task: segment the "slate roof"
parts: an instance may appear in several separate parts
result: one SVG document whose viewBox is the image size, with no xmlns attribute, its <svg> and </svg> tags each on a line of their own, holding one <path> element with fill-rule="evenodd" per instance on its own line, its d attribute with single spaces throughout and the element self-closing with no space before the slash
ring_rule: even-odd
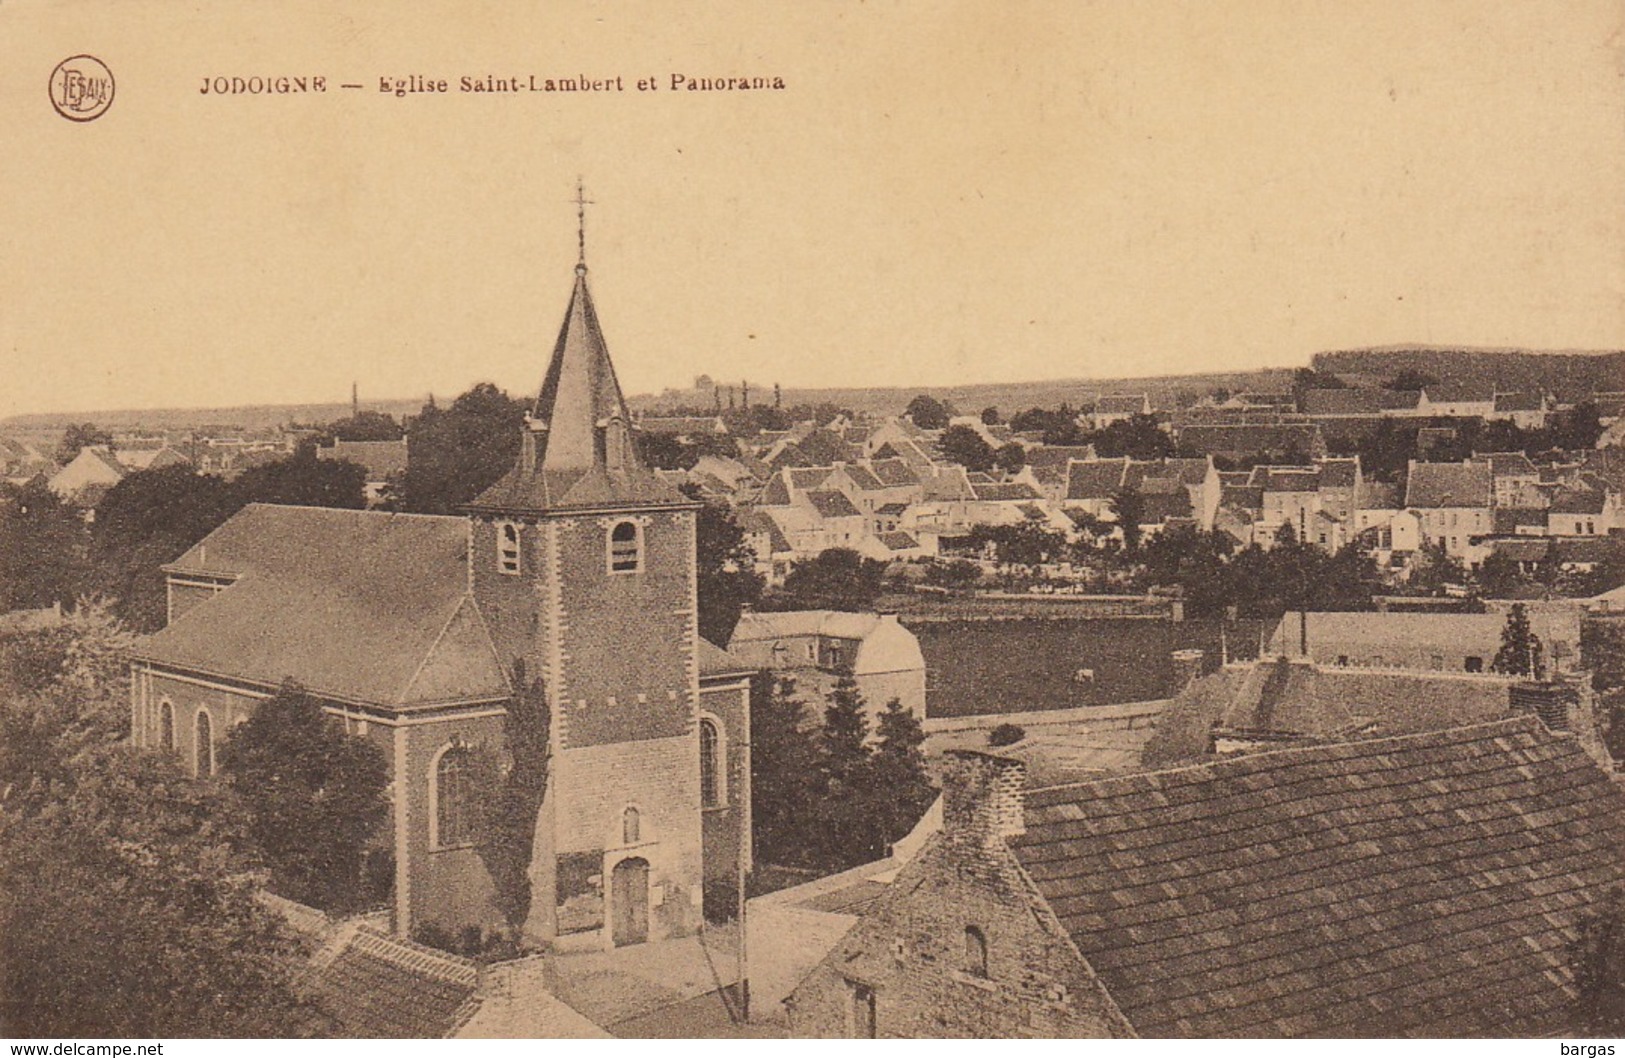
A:
<svg viewBox="0 0 1625 1058">
<path fill-rule="evenodd" d="M 878 538 L 889 550 L 896 551 L 911 550 L 919 546 L 918 541 L 911 535 L 905 532 L 897 531 L 879 533 Z"/>
<path fill-rule="evenodd" d="M 1026 833 L 1008 840 L 1016 857 L 1135 1029 L 1146 1037 L 1455 1036 L 1539 1036 L 1568 1028 L 1573 981 L 1569 952 L 1585 909 L 1624 877 L 1625 793 L 1569 738 L 1549 733 L 1531 716 L 1419 734 L 1268 752 L 1168 770 L 1026 792 Z"/>
<path fill-rule="evenodd" d="M 1331 458 L 1319 460 L 1317 464 L 1320 474 L 1321 488 L 1351 488 L 1355 486 L 1359 462 L 1358 457 L 1352 458 Z"/>
<path fill-rule="evenodd" d="M 1602 514 L 1606 496 L 1601 490 L 1574 488 L 1565 488 L 1557 492 L 1552 498 L 1550 511 L 1558 513 L 1581 514 Z"/>
<path fill-rule="evenodd" d="M 479 1008 L 476 993 L 478 974 L 473 961 L 364 928 L 340 942 L 337 951 L 319 955 L 305 983 L 315 1005 L 338 1022 L 342 1036 L 353 1038 L 448 1038 Z"/>
<path fill-rule="evenodd" d="M 1220 499 L 1220 506 L 1250 510 L 1262 510 L 1264 489 L 1260 486 L 1240 486 L 1226 485 L 1221 488 Z"/>
<path fill-rule="evenodd" d="M 865 491 L 877 491 L 885 487 L 879 479 L 868 469 L 860 465 L 848 464 L 842 468 L 847 476 L 858 489 Z"/>
<path fill-rule="evenodd" d="M 152 662 L 274 686 L 292 677 L 316 694 L 336 699 L 402 708 L 444 702 L 506 698 L 510 691 L 484 622 L 467 591 L 467 520 L 455 517 L 251 504 L 191 548 L 165 570 L 237 579 L 230 586 L 135 646 L 133 655 Z"/>
<path fill-rule="evenodd" d="M 1490 506 L 1493 485 L 1490 465 L 1479 463 L 1433 463 L 1410 461 L 1405 506 L 1413 508 L 1477 508 Z"/>
<path fill-rule="evenodd" d="M 820 516 L 827 518 L 861 515 L 861 513 L 842 492 L 831 490 L 814 490 L 806 493 L 807 499 Z"/>
</svg>

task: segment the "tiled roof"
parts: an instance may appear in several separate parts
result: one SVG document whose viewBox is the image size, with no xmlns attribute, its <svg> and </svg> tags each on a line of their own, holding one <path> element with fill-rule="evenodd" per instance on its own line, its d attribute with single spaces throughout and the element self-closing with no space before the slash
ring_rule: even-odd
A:
<svg viewBox="0 0 1625 1058">
<path fill-rule="evenodd" d="M 1205 480 L 1211 464 L 1207 457 L 1185 458 L 1169 457 L 1163 460 L 1163 466 L 1165 471 L 1187 485 L 1201 485 Z"/>
<path fill-rule="evenodd" d="M 1354 488 L 1360 461 L 1356 458 L 1333 458 L 1318 460 L 1321 481 L 1321 488 Z"/>
<path fill-rule="evenodd" d="M 1470 508 L 1487 507 L 1491 505 L 1492 481 L 1490 466 L 1479 463 L 1432 463 L 1411 461 L 1407 479 L 1406 506 L 1413 508 Z"/>
<path fill-rule="evenodd" d="M 203 539 L 168 568 L 183 572 L 237 576 L 236 582 L 135 646 L 135 656 L 182 668 L 274 686 L 293 678 L 318 695 L 398 707 L 505 697 L 510 693 L 483 620 L 467 592 L 467 520 L 455 517 L 251 504 Z"/>
<path fill-rule="evenodd" d="M 806 493 L 806 497 L 820 516 L 827 518 L 859 515 L 861 513 L 842 492 L 830 490 L 814 490 Z"/>
<path fill-rule="evenodd" d="M 1492 477 L 1538 477 L 1538 470 L 1525 453 L 1520 452 L 1477 453 L 1471 457 L 1470 462 L 1487 464 L 1492 468 Z"/>
<path fill-rule="evenodd" d="M 876 513 L 891 516 L 899 516 L 908 510 L 908 504 L 901 502 L 894 502 L 881 505 L 876 509 Z"/>
<path fill-rule="evenodd" d="M 1482 403 L 1494 401 L 1493 387 L 1485 383 L 1478 382 L 1445 380 L 1427 385 L 1424 391 L 1430 403 L 1464 403 L 1471 402 Z"/>
<path fill-rule="evenodd" d="M 948 501 L 973 499 L 974 495 L 973 488 L 962 467 L 941 468 L 937 473 L 924 475 L 921 479 L 924 499 L 931 501 Z"/>
<path fill-rule="evenodd" d="M 1148 493 L 1143 497 L 1140 525 L 1159 525 L 1170 520 L 1191 517 L 1192 511 L 1188 493 L 1181 490 L 1176 492 L 1158 493 Z"/>
<path fill-rule="evenodd" d="M 1550 734 L 1531 716 L 1421 734 L 1268 752 L 1175 769 L 1027 792 L 1026 834 L 1009 840 L 1018 860 L 1141 1036 L 1538 1036 L 1568 1028 L 1573 981 L 1569 950 L 1587 906 L 1624 879 L 1625 793 L 1586 756 L 1575 739 Z"/>
<path fill-rule="evenodd" d="M 877 459 L 870 462 L 869 467 L 874 476 L 883 484 L 888 487 L 912 486 L 918 484 L 919 478 L 902 458 Z"/>
<path fill-rule="evenodd" d="M 860 465 L 849 464 L 842 468 L 848 477 L 858 489 L 865 491 L 877 491 L 885 487 L 877 477 L 868 469 Z"/>
<path fill-rule="evenodd" d="M 446 1038 L 462 1026 L 478 1008 L 476 967 L 470 960 L 362 928 L 338 943 L 338 951 L 319 954 L 305 983 L 316 1005 L 340 1024 L 342 1036 L 353 1038 Z"/>
<path fill-rule="evenodd" d="M 1362 509 L 1379 510 L 1397 510 L 1401 506 L 1398 485 L 1367 479 L 1363 479 L 1356 495 L 1356 506 Z"/>
<path fill-rule="evenodd" d="M 1128 460 L 1107 459 L 1092 461 L 1073 461 L 1068 464 L 1067 491 L 1066 496 L 1067 500 L 1085 500 L 1106 499 L 1116 495 L 1122 488 Z"/>
<path fill-rule="evenodd" d="M 906 532 L 895 531 L 891 532 L 884 532 L 878 535 L 880 542 L 893 551 L 911 550 L 919 546 L 918 541 L 912 536 Z"/>
<path fill-rule="evenodd" d="M 1383 389 L 1336 388 L 1332 389 L 1311 389 L 1304 392 L 1300 401 L 1300 409 L 1304 414 L 1325 416 L 1378 415 L 1384 411 L 1416 409 L 1421 394 L 1417 391 L 1395 391 Z"/>
<path fill-rule="evenodd" d="M 1602 514 L 1606 496 L 1601 490 L 1574 488 L 1565 488 L 1557 492 L 1552 498 L 1550 511 L 1558 513 L 1583 514 Z"/>
<path fill-rule="evenodd" d="M 1221 488 L 1220 506 L 1249 510 L 1262 510 L 1264 489 L 1260 486 L 1240 486 L 1226 485 Z"/>
<path fill-rule="evenodd" d="M 1540 508 L 1519 508 L 1497 507 L 1492 512 L 1492 531 L 1496 534 L 1514 534 L 1520 526 L 1546 528 L 1549 520 L 1548 510 Z"/>
<path fill-rule="evenodd" d="M 1006 482 L 1008 483 L 973 484 L 974 493 L 977 500 L 984 501 L 1028 501 L 1039 498 L 1039 494 L 1029 485 L 1019 482 Z"/>
</svg>

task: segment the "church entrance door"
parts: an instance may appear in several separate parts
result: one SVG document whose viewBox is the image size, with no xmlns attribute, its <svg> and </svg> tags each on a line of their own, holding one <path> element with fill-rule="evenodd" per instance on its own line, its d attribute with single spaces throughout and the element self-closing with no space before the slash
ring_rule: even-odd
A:
<svg viewBox="0 0 1625 1058">
<path fill-rule="evenodd" d="M 648 932 L 649 863 L 641 858 L 631 858 L 617 862 L 612 875 L 611 916 L 614 945 L 618 947 L 647 942 Z"/>
</svg>

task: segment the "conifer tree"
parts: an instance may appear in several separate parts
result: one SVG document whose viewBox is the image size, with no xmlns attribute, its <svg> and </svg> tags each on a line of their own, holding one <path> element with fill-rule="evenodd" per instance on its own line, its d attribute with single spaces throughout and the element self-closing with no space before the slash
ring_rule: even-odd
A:
<svg viewBox="0 0 1625 1058">
<path fill-rule="evenodd" d="M 1544 679 L 1545 671 L 1542 645 L 1532 630 L 1525 605 L 1513 604 L 1502 631 L 1500 647 L 1491 664 L 1491 671 L 1502 674 L 1524 676 L 1537 680 Z"/>
<path fill-rule="evenodd" d="M 797 695 L 794 677 L 777 677 L 766 671 L 757 673 L 751 684 L 750 700 L 752 796 L 752 828 L 757 858 L 762 862 L 785 866 L 811 866 L 817 862 L 817 821 L 812 807 L 819 802 L 819 748 L 806 705 Z"/>
<path fill-rule="evenodd" d="M 879 716 L 876 741 L 869 760 L 867 787 L 870 793 L 871 813 L 878 827 L 881 840 L 888 845 L 906 836 L 918 822 L 937 794 L 926 772 L 922 748 L 925 737 L 920 721 L 894 697 Z"/>
<path fill-rule="evenodd" d="M 843 673 L 829 692 L 820 739 L 820 760 L 824 786 L 818 812 L 822 822 L 819 845 L 824 865 L 834 867 L 853 866 L 878 857 L 879 829 L 870 811 L 869 724 L 862 695 L 851 675 Z"/>
</svg>

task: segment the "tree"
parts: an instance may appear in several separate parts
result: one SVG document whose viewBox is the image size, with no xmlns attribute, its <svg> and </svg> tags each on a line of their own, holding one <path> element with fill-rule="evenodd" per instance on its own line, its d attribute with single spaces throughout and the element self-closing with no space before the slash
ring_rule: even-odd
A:
<svg viewBox="0 0 1625 1058">
<path fill-rule="evenodd" d="M 249 468 L 236 479 L 234 486 L 242 505 L 255 502 L 362 510 L 366 504 L 365 488 L 367 472 L 364 467 L 346 460 L 321 460 L 308 451 Z"/>
<path fill-rule="evenodd" d="M 815 810 L 820 823 L 818 848 L 824 867 L 850 867 L 879 858 L 884 852 L 880 826 L 871 809 L 869 750 L 867 743 L 870 732 L 865 703 L 851 674 L 841 673 L 828 695 L 819 742 L 819 766 L 822 778 L 821 799 Z"/>
<path fill-rule="evenodd" d="M 221 774 L 242 805 L 247 833 L 270 867 L 273 887 L 286 897 L 326 909 L 349 911 L 369 906 L 375 896 L 364 883 L 364 856 L 387 812 L 388 769 L 383 756 L 371 743 L 348 735 L 325 715 L 320 702 L 297 685 L 288 682 L 274 696 L 261 702 L 249 719 L 233 728 L 221 750 Z"/>
<path fill-rule="evenodd" d="M 331 440 L 356 441 L 397 441 L 405 435 L 403 429 L 393 416 L 382 412 L 366 410 L 328 424 L 323 432 Z"/>
<path fill-rule="evenodd" d="M 980 413 L 980 420 L 985 426 L 1000 425 L 1003 421 L 997 408 L 998 407 L 990 406 L 983 409 Z"/>
<path fill-rule="evenodd" d="M 490 383 L 480 383 L 457 398 L 449 409 L 442 410 L 431 403 L 425 406 L 408 430 L 408 467 L 401 485 L 401 509 L 419 513 L 449 514 L 476 497 L 515 465 L 519 450 L 526 406 Z"/>
<path fill-rule="evenodd" d="M 730 509 L 720 504 L 706 502 L 698 513 L 696 524 L 697 559 L 697 588 L 700 634 L 713 643 L 726 645 L 744 607 L 755 605 L 761 598 L 764 582 L 756 567 L 757 557 Z M 699 499 L 699 489 L 686 484 L 682 489 L 690 498 Z"/>
<path fill-rule="evenodd" d="M 110 433 L 92 423 L 86 422 L 68 426 L 54 454 L 57 462 L 64 465 L 72 461 L 84 447 L 97 446 L 114 447 L 114 439 Z"/>
<path fill-rule="evenodd" d="M 57 604 L 68 605 L 89 587 L 88 531 L 77 511 L 63 502 L 40 481 L 22 485 L 0 483 L 0 612 L 29 608 L 45 608 Z"/>
<path fill-rule="evenodd" d="M 115 612 L 136 631 L 153 631 L 163 625 L 167 609 L 165 581 L 160 566 L 173 561 L 242 507 L 239 491 L 218 478 L 197 474 L 188 466 L 178 465 L 129 474 L 112 488 L 98 506 L 90 540 L 91 579 L 94 590 L 115 600 Z"/>
<path fill-rule="evenodd" d="M 1138 551 L 1141 538 L 1141 526 L 1145 513 L 1145 501 L 1143 495 L 1136 489 L 1131 486 L 1120 491 L 1112 497 L 1110 502 L 1118 526 L 1122 534 L 1124 549 L 1131 554 Z"/>
<path fill-rule="evenodd" d="M 959 424 L 950 426 L 942 433 L 939 443 L 946 458 L 973 471 L 986 471 L 994 465 L 994 451 L 974 428 Z"/>
<path fill-rule="evenodd" d="M 981 569 L 976 563 L 963 559 L 947 560 L 928 559 L 924 567 L 924 582 L 929 586 L 951 589 L 964 589 L 972 587 L 981 580 Z"/>
<path fill-rule="evenodd" d="M 517 942 L 533 904 L 529 873 L 534 851 L 534 837 L 549 773 L 551 713 L 541 678 L 529 679 L 522 659 L 514 663 L 513 682 L 517 692 L 504 716 L 503 760 L 495 775 L 489 767 L 475 789 L 484 789 L 476 804 L 478 841 L 477 850 L 493 884 L 496 903 L 508 926 L 510 939 Z"/>
<path fill-rule="evenodd" d="M 881 561 L 866 559 L 852 549 L 832 548 L 822 552 L 812 559 L 795 562 L 786 577 L 781 591 L 763 600 L 764 604 L 782 610 L 824 609 L 861 612 L 872 608 L 882 589 L 887 564 Z"/>
<path fill-rule="evenodd" d="M 1021 471 L 1026 464 L 1026 450 L 1019 442 L 1009 442 L 998 448 L 994 454 L 994 463 L 1008 474 L 1015 474 Z"/>
<path fill-rule="evenodd" d="M 966 537 L 971 546 L 980 548 L 991 546 L 997 561 L 1005 565 L 1026 567 L 1035 575 L 1043 564 L 1059 561 L 1067 551 L 1066 534 L 1047 529 L 1037 522 L 1025 521 L 1019 523 L 1000 525 L 979 524 L 972 527 Z"/>
<path fill-rule="evenodd" d="M 757 856 L 763 863 L 807 867 L 817 862 L 816 825 L 811 809 L 819 798 L 818 745 L 805 702 L 798 698 L 794 679 L 760 671 L 752 678 L 750 690 L 752 829 Z"/>
<path fill-rule="evenodd" d="M 905 413 L 914 425 L 922 429 L 932 430 L 945 429 L 948 425 L 951 413 L 948 406 L 925 394 L 921 394 L 912 399 L 908 405 Z"/>
<path fill-rule="evenodd" d="M 1174 446 L 1171 438 L 1159 425 L 1152 415 L 1137 414 L 1114 422 L 1089 437 L 1101 457 L 1114 458 L 1128 456 L 1138 459 L 1157 459 L 1174 454 Z"/>
<path fill-rule="evenodd" d="M 999 747 L 1016 744 L 1026 738 L 1026 732 L 1021 726 L 1011 723 L 1000 723 L 989 732 L 987 741 L 990 746 Z"/>
<path fill-rule="evenodd" d="M 1579 924 L 1579 936 L 1572 949 L 1573 973 L 1576 992 L 1575 1013 L 1577 1031 L 1590 1036 L 1617 1037 L 1625 1033 L 1625 891 L 1616 885 L 1585 915 Z"/>
<path fill-rule="evenodd" d="M 1532 630 L 1526 608 L 1522 603 L 1514 603 L 1510 610 L 1502 631 L 1500 646 L 1491 664 L 1491 671 L 1502 674 L 1523 676 L 1537 681 L 1546 678 L 1542 644 Z"/>
<path fill-rule="evenodd" d="M 910 832 L 929 808 L 937 793 L 927 774 L 923 750 L 925 737 L 920 720 L 894 697 L 879 715 L 876 730 L 877 737 L 868 759 L 866 783 L 870 803 L 869 814 L 879 831 L 878 836 L 885 845 L 898 841 Z"/>
</svg>

